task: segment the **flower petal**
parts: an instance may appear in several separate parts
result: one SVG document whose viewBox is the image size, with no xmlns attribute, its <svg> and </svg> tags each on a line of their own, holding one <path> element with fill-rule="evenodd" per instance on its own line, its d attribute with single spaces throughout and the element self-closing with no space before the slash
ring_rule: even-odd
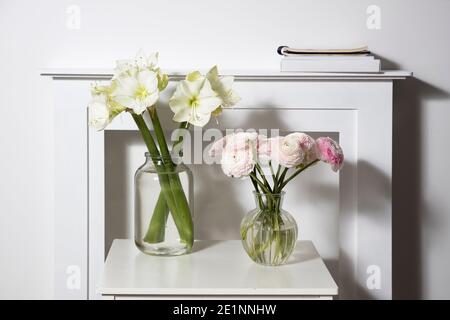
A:
<svg viewBox="0 0 450 320">
<path fill-rule="evenodd" d="M 199 98 L 208 97 L 216 97 L 217 95 L 217 93 L 212 89 L 210 81 L 207 79 L 203 79 L 203 84 L 202 82 L 201 86 L 198 91 L 198 96 Z"/>
<path fill-rule="evenodd" d="M 199 100 L 198 105 L 196 108 L 199 113 L 205 114 L 210 113 L 217 109 L 218 105 L 219 107 L 221 103 L 222 102 L 220 98 L 216 97 L 207 97 Z"/>
<path fill-rule="evenodd" d="M 141 114 L 145 111 L 148 106 L 145 102 L 146 101 L 134 101 L 133 105 L 131 107 L 136 114 Z"/>
<path fill-rule="evenodd" d="M 154 105 L 157 101 L 159 97 L 159 92 L 156 90 L 150 95 L 145 98 L 144 101 L 143 101 L 146 106 L 146 108 Z"/>
<path fill-rule="evenodd" d="M 177 122 L 182 122 L 187 121 L 190 119 L 191 115 L 191 110 L 188 108 L 182 108 L 184 109 L 179 109 L 179 111 L 175 113 L 174 117 L 173 115 L 173 120 Z"/>
<path fill-rule="evenodd" d="M 145 70 L 138 73 L 137 77 L 139 84 L 143 85 L 148 90 L 146 91 L 152 92 L 156 91 L 158 87 L 158 80 L 157 75 L 154 71 Z"/>
<path fill-rule="evenodd" d="M 189 99 L 188 98 L 184 96 L 180 96 L 179 98 L 172 97 L 169 101 L 169 106 L 172 111 L 172 112 L 177 113 L 181 110 L 184 109 L 190 109 L 189 103 Z"/>
<path fill-rule="evenodd" d="M 211 115 L 210 113 L 208 114 L 202 114 L 198 113 L 196 114 L 192 113 L 190 119 L 189 118 L 188 122 L 196 126 L 202 127 L 208 123 L 210 119 Z"/>
<path fill-rule="evenodd" d="M 190 97 L 198 95 L 204 83 L 205 79 L 203 78 L 199 78 L 198 80 L 192 81 L 183 80 L 181 81 L 179 86 L 180 90 L 179 94 Z"/>
<path fill-rule="evenodd" d="M 116 79 L 117 86 L 112 94 L 114 96 L 123 96 L 121 95 L 129 96 L 133 96 L 135 91 L 138 86 L 138 82 L 136 78 L 129 76 L 124 76 Z"/>
</svg>

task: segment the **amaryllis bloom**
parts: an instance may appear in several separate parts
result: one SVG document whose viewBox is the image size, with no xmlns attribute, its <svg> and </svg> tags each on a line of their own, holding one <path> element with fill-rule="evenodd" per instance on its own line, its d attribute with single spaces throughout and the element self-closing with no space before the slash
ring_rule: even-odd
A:
<svg viewBox="0 0 450 320">
<path fill-rule="evenodd" d="M 285 137 L 288 138 L 297 139 L 298 142 L 301 148 L 304 153 L 304 157 L 303 164 L 307 165 L 308 164 L 317 159 L 316 148 L 315 144 L 316 144 L 315 140 L 310 136 L 304 133 L 300 132 L 294 132 Z"/>
<path fill-rule="evenodd" d="M 207 72 L 206 77 L 209 81 L 213 90 L 214 90 L 222 101 L 221 106 L 214 111 L 214 115 L 221 114 L 222 108 L 226 108 L 234 106 L 238 102 L 240 101 L 240 98 L 236 92 L 232 88 L 234 81 L 234 76 L 227 76 L 219 77 L 219 75 L 217 66 L 215 66 Z"/>
<path fill-rule="evenodd" d="M 342 168 L 344 159 L 343 151 L 337 142 L 328 137 L 321 137 L 316 140 L 316 151 L 318 159 L 331 165 L 332 170 L 336 172 Z"/>
<path fill-rule="evenodd" d="M 120 60 L 116 61 L 116 67 L 114 71 L 114 74 L 113 79 L 120 77 L 128 76 L 132 76 L 137 72 L 137 68 L 134 62 L 134 60 L 126 59 L 122 59 L 124 60 Z"/>
<path fill-rule="evenodd" d="M 209 156 L 220 156 L 225 150 L 230 151 L 235 151 L 247 149 L 253 149 L 256 145 L 256 141 L 258 136 L 256 132 L 239 132 L 237 133 L 229 134 L 213 143 L 212 147 L 209 151 Z"/>
<path fill-rule="evenodd" d="M 103 130 L 110 122 L 110 111 L 107 102 L 107 98 L 105 94 L 95 94 L 92 100 L 88 106 L 88 121 L 89 125 L 98 131 Z"/>
<path fill-rule="evenodd" d="M 146 55 L 144 51 L 140 50 L 136 55 L 134 59 L 125 59 L 116 61 L 116 65 L 114 78 L 125 76 L 134 76 L 137 72 L 141 71 L 146 70 L 157 72 L 159 70 L 157 66 L 158 62 L 158 53 L 156 52 Z"/>
<path fill-rule="evenodd" d="M 202 127 L 210 120 L 211 114 L 214 110 L 220 106 L 221 100 L 216 93 L 211 87 L 210 82 L 205 77 L 201 76 L 197 71 L 188 75 L 185 80 L 180 81 L 173 96 L 169 101 L 169 105 L 174 114 L 173 120 L 177 122 L 182 122 L 186 121 L 196 126 Z"/>
<path fill-rule="evenodd" d="M 136 72 L 136 75 L 130 75 L 120 76 L 114 79 L 114 90 L 111 95 L 111 99 L 116 103 L 133 110 L 137 114 L 141 114 L 149 107 L 150 107 L 156 103 L 159 97 L 158 80 L 157 74 L 153 71 L 147 70 Z"/>
<path fill-rule="evenodd" d="M 241 178 L 247 176 L 252 172 L 254 168 L 256 163 L 254 150 L 251 148 L 245 148 L 243 149 L 234 149 L 226 150 L 222 153 L 221 166 L 223 171 L 226 176 L 237 178 Z"/>
<path fill-rule="evenodd" d="M 288 168 L 294 167 L 302 163 L 304 159 L 305 155 L 296 136 L 289 136 L 281 137 L 271 138 L 270 149 L 270 158 L 274 161 Z"/>
<path fill-rule="evenodd" d="M 138 69 L 139 70 L 143 70 L 148 69 L 152 71 L 156 71 L 158 63 L 158 59 L 159 53 L 157 52 L 150 53 L 149 55 L 146 55 L 144 51 L 140 50 L 137 54 L 134 60 L 134 64 Z"/>
</svg>

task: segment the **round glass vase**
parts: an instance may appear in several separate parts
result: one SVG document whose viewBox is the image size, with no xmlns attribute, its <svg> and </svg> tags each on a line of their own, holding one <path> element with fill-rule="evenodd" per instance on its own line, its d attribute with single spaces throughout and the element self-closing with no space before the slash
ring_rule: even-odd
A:
<svg viewBox="0 0 450 320">
<path fill-rule="evenodd" d="M 160 157 L 152 157 L 147 151 L 145 163 L 136 170 L 134 181 L 134 224 L 134 237 L 136 246 L 146 254 L 168 256 L 182 255 L 190 252 L 193 244 L 192 201 L 193 182 L 192 173 L 188 167 L 182 163 L 181 158 L 175 157 L 164 159 Z M 171 166 L 166 165 L 171 161 Z M 183 211 L 182 204 L 185 203 Z"/>
<path fill-rule="evenodd" d="M 248 213 L 241 222 L 241 235 L 243 247 L 251 259 L 260 264 L 270 266 L 275 266 L 284 264 L 288 259 L 292 253 L 295 247 L 298 235 L 298 229 L 297 224 L 292 215 L 282 209 L 283 198 L 285 193 L 274 194 L 258 193 L 254 192 L 254 196 L 256 201 L 256 208 Z"/>
</svg>

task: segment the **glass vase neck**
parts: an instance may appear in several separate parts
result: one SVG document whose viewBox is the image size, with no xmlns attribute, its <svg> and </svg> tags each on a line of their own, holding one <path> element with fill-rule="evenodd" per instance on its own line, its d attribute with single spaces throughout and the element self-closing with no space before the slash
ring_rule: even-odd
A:
<svg viewBox="0 0 450 320">
<path fill-rule="evenodd" d="M 281 209 L 282 203 L 284 198 L 285 192 L 275 193 L 258 193 L 260 192 L 253 191 L 254 196 L 257 207 L 258 208 L 264 210 L 268 210 L 277 211 Z"/>
<path fill-rule="evenodd" d="M 183 158 L 176 154 L 172 154 L 169 156 L 157 155 L 159 156 L 152 156 L 149 152 L 145 152 L 146 161 L 149 162 L 161 162 L 166 163 L 170 161 L 171 162 L 175 164 L 179 164 L 183 163 Z"/>
</svg>

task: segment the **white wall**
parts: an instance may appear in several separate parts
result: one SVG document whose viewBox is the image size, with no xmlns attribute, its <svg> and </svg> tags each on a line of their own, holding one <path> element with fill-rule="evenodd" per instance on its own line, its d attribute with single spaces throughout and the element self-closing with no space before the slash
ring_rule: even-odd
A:
<svg viewBox="0 0 450 320">
<path fill-rule="evenodd" d="M 398 68 L 414 71 L 416 78 L 399 84 L 396 89 L 394 123 L 394 297 L 413 298 L 450 298 L 450 276 L 447 271 L 450 267 L 450 200 L 447 186 L 450 176 L 446 163 L 450 153 L 447 149 L 449 135 L 447 129 L 450 112 L 449 98 L 450 94 L 450 46 L 448 42 L 450 26 L 450 2 L 445 0 L 415 1 L 400 0 L 302 1 L 283 0 L 271 1 L 214 0 L 128 1 L 39 1 L 0 0 L 0 106 L 1 110 L 0 205 L 0 298 L 53 298 L 53 274 L 53 125 L 50 90 L 38 74 L 38 69 L 44 67 L 96 68 L 113 66 L 113 60 L 132 56 L 140 48 L 160 51 L 162 66 L 170 69 L 204 67 L 217 63 L 221 68 L 234 69 L 278 68 L 279 58 L 274 51 L 280 43 L 295 46 L 343 46 L 367 43 L 374 52 L 385 59 L 384 68 Z M 381 7 L 381 30 L 367 30 L 366 25 L 366 8 L 371 3 Z M 76 3 L 81 9 L 81 29 L 73 30 L 66 28 L 66 7 Z"/>
</svg>

